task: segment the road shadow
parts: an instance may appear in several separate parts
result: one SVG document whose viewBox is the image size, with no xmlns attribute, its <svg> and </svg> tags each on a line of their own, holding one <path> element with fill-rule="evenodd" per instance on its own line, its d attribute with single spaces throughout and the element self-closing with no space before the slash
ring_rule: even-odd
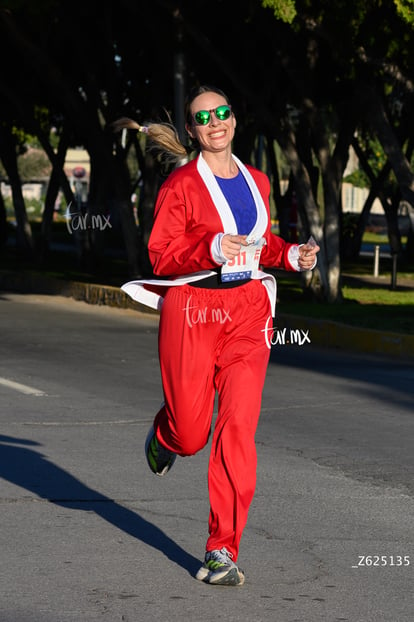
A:
<svg viewBox="0 0 414 622">
<path fill-rule="evenodd" d="M 75 510 L 93 512 L 122 531 L 161 552 L 169 559 L 186 570 L 194 577 L 200 565 L 199 560 L 188 553 L 183 549 L 160 529 L 136 513 L 97 491 L 90 488 L 66 471 L 48 460 L 39 450 L 41 444 L 30 440 L 0 435 L 0 477 L 54 504 Z"/>
</svg>

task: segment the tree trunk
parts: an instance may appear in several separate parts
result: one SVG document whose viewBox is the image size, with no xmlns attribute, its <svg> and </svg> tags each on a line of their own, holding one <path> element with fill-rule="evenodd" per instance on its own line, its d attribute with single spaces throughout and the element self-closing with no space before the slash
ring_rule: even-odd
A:
<svg viewBox="0 0 414 622">
<path fill-rule="evenodd" d="M 393 127 L 390 122 L 381 98 L 376 92 L 374 88 L 367 88 L 365 95 L 368 101 L 367 111 L 369 109 L 369 115 L 368 119 L 382 146 L 388 158 L 398 182 L 402 198 L 406 202 L 410 219 L 410 229 L 409 238 L 414 236 L 414 174 L 411 169 L 410 164 L 405 155 Z"/>
<path fill-rule="evenodd" d="M 352 145 L 357 156 L 361 167 L 370 179 L 371 185 L 370 191 L 362 210 L 355 233 L 353 243 L 353 253 L 354 257 L 358 256 L 360 252 L 364 232 L 368 222 L 370 210 L 375 199 L 375 198 L 379 196 L 391 170 L 391 165 L 388 159 L 377 177 L 376 178 L 363 151 L 360 147 L 358 141 L 354 138 Z M 382 201 L 384 207 L 384 201 Z"/>
<path fill-rule="evenodd" d="M 21 251 L 24 256 L 32 257 L 34 254 L 34 244 L 31 226 L 27 216 L 23 194 L 21 181 L 18 175 L 11 173 L 7 166 L 4 164 L 9 177 L 10 184 L 12 189 L 13 204 L 16 218 L 17 227 L 16 234 L 17 248 Z"/>
<path fill-rule="evenodd" d="M 291 169 L 294 180 L 298 201 L 298 208 L 302 222 L 303 229 L 302 236 L 302 242 L 305 242 L 311 233 L 319 245 L 321 250 L 318 254 L 318 262 L 316 267 L 311 276 L 309 287 L 316 297 L 321 300 L 329 300 L 329 286 L 324 238 L 322 226 L 318 207 L 316 203 L 312 189 L 311 178 L 299 157 L 296 147 L 294 138 L 292 134 L 287 134 L 282 138 L 283 142 L 282 147 Z"/>
<path fill-rule="evenodd" d="M 68 132 L 64 127 L 58 149 L 58 154 L 55 153 L 48 139 L 41 130 L 37 123 L 35 127 L 36 131 L 36 134 L 52 166 L 52 170 L 56 170 L 59 174 L 59 185 L 65 197 L 67 205 L 74 201 L 74 195 L 63 168 L 67 149 L 69 145 L 69 139 Z"/>
<path fill-rule="evenodd" d="M 328 302 L 339 302 L 343 299 L 340 284 L 341 269 L 340 260 L 340 195 L 339 188 L 336 177 L 332 173 L 331 166 L 323 174 L 324 198 L 325 213 L 324 224 L 324 240 L 326 252 L 326 260 L 328 268 L 328 280 L 329 284 L 328 295 Z"/>
<path fill-rule="evenodd" d="M 338 110 L 339 130 L 335 146 L 332 153 L 330 137 L 326 132 L 326 124 L 318 109 L 311 109 L 309 115 L 312 134 L 312 142 L 313 150 L 319 162 L 321 171 L 324 201 L 324 238 L 329 286 L 328 301 L 332 303 L 341 302 L 342 298 L 341 283 L 341 255 L 340 251 L 341 241 L 340 236 L 342 211 L 341 192 L 343 175 L 349 156 L 349 147 L 352 141 L 355 125 L 353 111 L 353 103 L 351 100 L 345 111 Z"/>
<path fill-rule="evenodd" d="M 387 223 L 388 237 L 390 245 L 391 253 L 400 255 L 402 252 L 401 235 L 399 230 L 398 215 L 399 198 L 394 198 L 393 202 L 389 203 L 386 199 L 386 197 L 381 197 Z"/>
<path fill-rule="evenodd" d="M 155 160 L 150 153 L 145 153 L 145 178 L 143 187 L 140 194 L 140 198 L 138 206 L 139 234 L 139 251 L 140 267 L 142 276 L 147 278 L 153 276 L 153 270 L 149 259 L 148 250 L 148 242 L 152 228 L 155 202 L 156 198 L 161 182 Z"/>
<path fill-rule="evenodd" d="M 280 182 L 276 156 L 274 145 L 274 139 L 270 136 L 266 136 L 267 152 L 267 156 L 271 175 L 273 191 L 273 196 L 276 208 L 276 215 L 279 222 L 279 233 L 282 238 L 288 241 L 290 237 L 289 224 L 289 219 L 290 207 L 289 203 L 292 197 L 292 188 L 290 182 L 288 188 L 284 195 L 281 194 Z"/>
<path fill-rule="evenodd" d="M 6 246 L 8 234 L 7 229 L 7 215 L 3 197 L 0 191 L 0 252 Z"/>
<path fill-rule="evenodd" d="M 46 194 L 45 203 L 45 208 L 43 214 L 41 228 L 40 251 L 40 261 L 44 262 L 49 251 L 53 219 L 55 210 L 55 205 L 61 184 L 62 177 L 66 178 L 63 169 L 68 146 L 67 134 L 64 132 L 60 140 L 57 153 L 52 159 L 52 170 Z"/>
<path fill-rule="evenodd" d="M 28 219 L 22 189 L 22 183 L 19 175 L 17 163 L 16 144 L 14 138 L 8 128 L 7 129 L 3 126 L 0 130 L 1 157 L 3 164 L 8 176 L 12 191 L 12 197 L 17 226 L 16 231 L 16 237 L 17 247 L 24 255 L 33 256 L 34 250 L 34 245 L 30 223 Z"/>
</svg>

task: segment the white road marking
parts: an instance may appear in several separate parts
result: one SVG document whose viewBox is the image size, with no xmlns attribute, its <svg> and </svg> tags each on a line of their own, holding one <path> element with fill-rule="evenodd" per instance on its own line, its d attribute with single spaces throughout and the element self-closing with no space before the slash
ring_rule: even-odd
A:
<svg viewBox="0 0 414 622">
<path fill-rule="evenodd" d="M 38 389 L 16 382 L 0 377 L 0 384 L 14 390 L 27 395 L 41 396 L 46 395 L 46 393 Z"/>
</svg>

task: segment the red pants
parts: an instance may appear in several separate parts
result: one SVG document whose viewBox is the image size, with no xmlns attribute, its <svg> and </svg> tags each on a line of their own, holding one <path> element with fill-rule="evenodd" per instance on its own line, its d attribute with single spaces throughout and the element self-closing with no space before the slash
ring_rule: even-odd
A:
<svg viewBox="0 0 414 622">
<path fill-rule="evenodd" d="M 262 393 L 270 351 L 265 339 L 265 324 L 271 313 L 266 289 L 258 280 L 235 288 L 223 290 L 202 289 L 186 285 L 169 289 L 162 307 L 159 332 L 159 353 L 165 403 L 157 415 L 154 424 L 158 440 L 166 447 L 182 456 L 193 455 L 207 444 L 210 433 L 216 390 L 218 394 L 218 414 L 215 425 L 209 464 L 208 480 L 210 503 L 209 536 L 205 550 L 221 549 L 224 545 L 237 560 L 240 541 L 256 486 L 256 450 L 254 437 L 260 412 Z"/>
</svg>

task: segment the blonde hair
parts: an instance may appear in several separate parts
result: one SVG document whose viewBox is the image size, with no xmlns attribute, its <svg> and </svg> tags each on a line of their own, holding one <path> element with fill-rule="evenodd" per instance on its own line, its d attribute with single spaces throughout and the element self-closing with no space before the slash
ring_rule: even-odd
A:
<svg viewBox="0 0 414 622">
<path fill-rule="evenodd" d="M 147 149 L 156 155 L 160 155 L 165 163 L 175 165 L 188 156 L 190 151 L 181 141 L 175 127 L 169 123 L 150 123 L 144 126 L 129 118 L 123 117 L 113 123 L 112 127 L 114 131 L 119 131 L 123 129 L 134 129 L 147 135 L 151 142 Z"/>
<path fill-rule="evenodd" d="M 183 162 L 189 155 L 193 151 L 199 148 L 196 140 L 194 138 L 191 145 L 187 147 L 182 143 L 176 129 L 172 123 L 150 123 L 144 126 L 139 125 L 136 121 L 126 117 L 123 117 L 111 124 L 115 132 L 125 128 L 137 130 L 148 135 L 150 143 L 147 149 L 156 155 L 161 157 L 162 161 L 167 167 L 171 165 L 176 166 Z M 230 103 L 228 96 L 220 89 L 214 86 L 208 85 L 200 85 L 193 88 L 187 96 L 185 104 L 185 118 L 188 125 L 192 125 L 192 116 L 190 110 L 192 101 L 200 95 L 207 92 L 212 92 L 221 95 L 229 105 Z"/>
</svg>

